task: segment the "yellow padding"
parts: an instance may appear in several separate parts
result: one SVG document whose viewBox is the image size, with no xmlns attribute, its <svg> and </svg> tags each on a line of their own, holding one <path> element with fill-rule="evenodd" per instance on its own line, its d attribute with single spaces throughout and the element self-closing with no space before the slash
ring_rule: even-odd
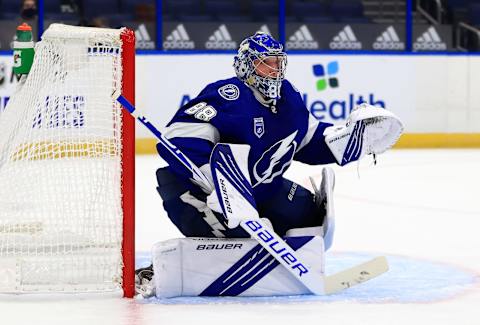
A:
<svg viewBox="0 0 480 325">
<path fill-rule="evenodd" d="M 416 149 L 427 148 L 480 148 L 480 133 L 412 133 L 408 134 L 403 134 L 397 143 L 394 148 L 402 149 L 407 148 L 411 149 L 418 148 Z M 136 140 L 136 154 L 157 154 L 156 147 L 157 140 L 152 138 L 140 138 Z"/>
<path fill-rule="evenodd" d="M 94 158 L 118 156 L 120 147 L 112 140 L 98 140 L 93 142 L 79 141 L 72 142 L 68 141 L 48 142 L 50 141 L 23 144 L 18 147 L 11 157 L 13 161 L 58 159 L 67 158 Z"/>
<path fill-rule="evenodd" d="M 394 148 L 458 148 L 480 148 L 480 134 L 476 133 L 413 133 L 402 135 Z"/>
<path fill-rule="evenodd" d="M 136 154 L 158 154 L 157 150 L 156 149 L 156 145 L 159 141 L 153 138 L 140 138 L 135 140 L 135 150 Z"/>
</svg>

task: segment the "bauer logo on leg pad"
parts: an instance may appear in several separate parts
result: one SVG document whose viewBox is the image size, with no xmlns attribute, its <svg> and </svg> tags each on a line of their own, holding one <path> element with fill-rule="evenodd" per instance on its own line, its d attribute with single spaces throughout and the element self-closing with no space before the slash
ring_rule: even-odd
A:
<svg viewBox="0 0 480 325">
<path fill-rule="evenodd" d="M 294 256 L 293 252 L 288 251 L 292 249 L 286 245 L 282 245 L 279 241 L 275 239 L 271 232 L 267 229 L 263 228 L 261 224 L 255 221 L 250 220 L 245 223 L 255 234 L 258 238 L 260 240 L 268 244 L 275 254 L 279 256 L 294 270 L 298 271 L 300 276 L 309 272 L 308 268 L 301 263 L 299 263 L 297 258 Z"/>
<path fill-rule="evenodd" d="M 230 243 L 228 244 L 201 244 L 196 247 L 196 250 L 224 250 L 241 249 L 243 245 L 244 244 L 234 244 Z"/>
</svg>

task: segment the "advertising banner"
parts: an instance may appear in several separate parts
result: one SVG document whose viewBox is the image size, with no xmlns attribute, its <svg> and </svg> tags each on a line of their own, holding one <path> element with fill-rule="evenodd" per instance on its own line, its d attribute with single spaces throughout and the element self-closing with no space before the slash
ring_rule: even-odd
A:
<svg viewBox="0 0 480 325">
<path fill-rule="evenodd" d="M 416 133 L 480 132 L 480 119 L 471 119 L 480 113 L 480 98 L 473 89 L 479 88 L 475 71 L 469 68 L 480 64 L 480 57 L 474 56 L 356 55 L 320 54 L 289 54 L 286 76 L 299 91 L 308 110 L 319 120 L 336 124 L 344 123 L 350 112 L 358 103 L 365 102 L 385 108 L 397 114 L 405 124 L 405 131 Z M 170 55 L 137 57 L 137 104 L 144 108 L 157 125 L 166 125 L 177 109 L 193 98 L 209 83 L 234 76 L 232 65 L 233 54 L 212 55 Z M 139 130 L 139 136 L 150 136 L 143 130 Z"/>
<path fill-rule="evenodd" d="M 260 23 L 230 23 L 226 24 L 220 23 L 185 23 L 165 22 L 163 28 L 163 50 L 236 50 L 241 41 L 246 37 L 253 34 L 257 31 L 262 31 L 278 38 L 277 28 L 277 24 L 273 23 L 264 24 Z"/>
<path fill-rule="evenodd" d="M 476 56 L 356 55 L 320 54 L 289 54 L 286 77 L 298 90 L 307 108 L 313 116 L 322 121 L 338 124 L 344 123 L 350 112 L 358 103 L 365 102 L 385 108 L 397 114 L 405 124 L 405 131 L 415 133 L 480 132 L 480 95 L 474 90 L 478 88 L 479 79 L 473 68 L 480 66 L 480 57 Z M 165 126 L 179 108 L 198 95 L 206 85 L 217 80 L 234 77 L 233 54 L 199 54 L 185 55 L 164 54 L 160 55 L 136 55 L 136 106 L 159 127 Z M 0 55 L 0 117 L 19 80 L 12 73 L 12 57 L 8 55 Z M 137 137 L 152 137 L 144 128 L 138 127 Z"/>
<path fill-rule="evenodd" d="M 445 51 L 453 49 L 452 44 L 452 27 L 449 25 L 414 25 L 413 30 L 413 42 L 412 49 L 415 51 Z"/>
<path fill-rule="evenodd" d="M 287 77 L 299 91 L 309 111 L 319 120 L 334 123 L 344 122 L 352 109 L 358 104 L 365 102 L 392 110 L 403 119 L 411 119 L 414 106 L 415 89 L 411 79 L 415 74 L 414 58 L 389 56 L 290 55 L 287 70 Z M 165 125 L 170 119 L 178 108 L 196 96 L 208 83 L 234 76 L 233 55 L 193 55 L 187 56 L 165 55 L 161 57 L 144 56 L 137 60 L 137 76 L 142 76 L 137 82 L 137 103 L 148 110 L 148 115 L 159 125 Z"/>
<path fill-rule="evenodd" d="M 286 25 L 286 47 L 290 50 L 316 50 L 320 49 L 341 50 L 372 50 L 395 51 L 401 51 L 405 50 L 405 26 L 401 24 L 340 24 L 336 23 L 332 24 L 307 24 L 291 23 Z"/>
</svg>

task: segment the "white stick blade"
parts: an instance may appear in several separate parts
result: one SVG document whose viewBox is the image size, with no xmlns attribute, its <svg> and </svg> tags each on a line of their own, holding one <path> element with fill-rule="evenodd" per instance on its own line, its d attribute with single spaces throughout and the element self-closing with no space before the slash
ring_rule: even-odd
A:
<svg viewBox="0 0 480 325">
<path fill-rule="evenodd" d="M 325 280 L 325 294 L 333 294 L 361 283 L 365 282 L 378 276 L 388 271 L 389 267 L 386 257 L 381 256 L 354 267 L 326 277 Z"/>
</svg>

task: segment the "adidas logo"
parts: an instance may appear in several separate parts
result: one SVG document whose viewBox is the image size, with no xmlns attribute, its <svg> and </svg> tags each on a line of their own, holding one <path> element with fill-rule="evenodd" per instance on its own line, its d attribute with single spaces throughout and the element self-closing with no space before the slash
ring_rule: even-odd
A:
<svg viewBox="0 0 480 325">
<path fill-rule="evenodd" d="M 207 42 L 205 43 L 205 47 L 208 49 L 235 49 L 237 48 L 237 44 L 234 40 L 233 42 L 231 36 L 228 30 L 224 24 L 223 24 L 219 26 L 219 27 L 209 38 Z"/>
<path fill-rule="evenodd" d="M 149 34 L 146 28 L 145 24 L 140 24 L 136 30 L 135 29 L 136 47 L 138 49 L 155 49 L 155 44 L 151 39 Z"/>
<path fill-rule="evenodd" d="M 338 35 L 333 38 L 329 45 L 331 49 L 336 49 L 345 50 L 343 49 L 353 50 L 362 49 L 362 43 L 358 41 L 350 25 L 346 25 L 338 34 Z"/>
<path fill-rule="evenodd" d="M 268 34 L 268 35 L 272 35 L 267 25 L 266 24 L 262 25 L 259 29 L 258 32 L 262 32 Z"/>
<path fill-rule="evenodd" d="M 191 41 L 185 28 L 183 24 L 179 24 L 166 38 L 166 41 L 163 42 L 163 49 L 194 49 L 195 45 L 193 41 Z"/>
<path fill-rule="evenodd" d="M 442 41 L 440 37 L 435 28 L 431 26 L 420 36 L 416 40 L 413 45 L 414 50 L 446 50 L 447 48 L 446 43 Z"/>
<path fill-rule="evenodd" d="M 302 25 L 289 39 L 286 44 L 287 48 L 292 49 L 319 49 L 318 42 L 314 40 L 309 30 L 306 25 Z"/>
<path fill-rule="evenodd" d="M 376 40 L 373 44 L 373 49 L 378 50 L 404 50 L 405 46 L 404 42 L 401 42 L 393 26 L 389 26 L 380 36 L 376 38 Z"/>
</svg>

